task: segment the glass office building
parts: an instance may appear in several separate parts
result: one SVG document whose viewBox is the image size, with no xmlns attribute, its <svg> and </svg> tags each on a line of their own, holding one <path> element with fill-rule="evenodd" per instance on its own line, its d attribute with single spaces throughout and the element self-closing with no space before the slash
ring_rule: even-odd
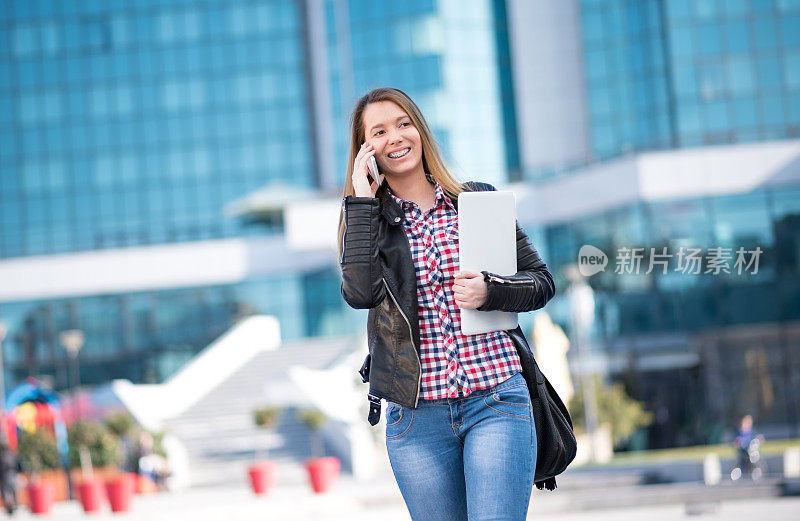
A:
<svg viewBox="0 0 800 521">
<path fill-rule="evenodd" d="M 629 151 L 670 147 L 687 147 L 705 144 L 738 143 L 800 137 L 800 19 L 797 2 L 789 0 L 771 0 L 634 2 L 585 0 L 581 5 L 593 157 L 601 159 Z"/>
<path fill-rule="evenodd" d="M 0 255 L 4 258 L 231 237 L 244 233 L 234 220 L 222 218 L 224 204 L 276 179 L 300 187 L 315 186 L 311 155 L 303 152 L 309 137 L 302 13 L 297 2 L 220 2 L 210 5 L 185 2 L 9 2 L 3 10 L 2 89 L 2 151 L 3 171 Z"/>
<path fill-rule="evenodd" d="M 49 375 L 56 389 L 69 387 L 67 354 L 57 339 L 61 330 L 81 328 L 87 340 L 80 353 L 81 383 L 92 384 L 119 378 L 150 382 L 162 381 L 241 317 L 259 312 L 279 317 L 284 339 L 360 331 L 362 316 L 346 308 L 339 295 L 339 278 L 334 256 L 291 251 L 284 241 L 281 211 L 266 220 L 237 216 L 231 207 L 265 186 L 289 193 L 336 193 L 345 174 L 348 117 L 356 98 L 370 88 L 390 84 L 407 90 L 423 109 L 448 156 L 463 175 L 503 183 L 514 164 L 513 117 L 507 39 L 498 36 L 505 26 L 503 2 L 485 0 L 463 3 L 426 0 L 386 4 L 356 0 L 98 1 L 6 1 L 0 15 L 0 276 L 0 316 L 10 330 L 2 344 L 7 386 L 31 375 Z"/>
<path fill-rule="evenodd" d="M 303 2 L 248 2 L 36 2 L 7 2 L 0 12 L 0 236 L 0 257 L 5 263 L 70 262 L 80 252 L 102 270 L 113 270 L 97 255 L 102 251 L 148 253 L 152 247 L 185 244 L 188 249 L 233 238 L 280 236 L 280 221 L 250 227 L 225 214 L 226 205 L 271 182 L 304 189 L 318 186 L 313 154 L 308 153 L 309 134 L 308 67 Z M 9 328 L 3 351 L 8 385 L 31 375 L 50 375 L 56 388 L 66 388 L 66 354 L 58 342 L 58 332 L 79 327 L 87 341 L 81 352 L 81 383 L 98 383 L 122 377 L 137 381 L 161 381 L 245 314 L 266 313 L 279 317 L 284 338 L 341 332 L 341 304 L 333 297 L 339 284 L 335 270 L 328 262 L 291 271 L 271 269 L 263 259 L 260 268 L 227 280 L 194 281 L 187 288 L 147 281 L 135 288 L 125 288 L 123 272 L 108 289 L 93 289 L 91 274 L 76 274 L 73 288 L 28 292 L 29 280 L 3 281 L 0 316 Z M 36 277 L 37 271 L 23 271 L 22 277 Z"/>
<path fill-rule="evenodd" d="M 595 293 L 596 314 L 590 342 L 608 376 L 625 382 L 629 391 L 657 414 L 658 426 L 650 430 L 650 446 L 665 446 L 722 441 L 723 429 L 733 427 L 738 416 L 751 412 L 768 432 L 784 435 L 797 432 L 800 365 L 798 356 L 800 305 L 800 187 L 770 187 L 739 194 L 635 202 L 584 215 L 545 228 L 542 237 L 548 246 L 548 261 L 562 289 L 569 285 L 563 273 L 578 261 L 577 251 L 587 243 L 607 253 L 610 266 L 587 280 Z M 570 329 L 568 301 L 555 301 L 550 311 L 556 321 Z M 642 248 L 640 270 L 623 269 L 626 249 Z M 678 256 L 692 247 L 701 251 L 695 267 L 680 266 Z M 715 270 L 709 254 L 714 247 L 727 255 L 724 269 Z M 742 265 L 735 265 L 739 248 L 746 250 Z M 760 249 L 757 265 L 752 263 L 755 250 Z"/>
<path fill-rule="evenodd" d="M 550 145 L 559 154 L 542 163 L 523 151 L 524 175 L 531 187 L 530 209 L 522 209 L 562 290 L 568 287 L 567 267 L 576 265 L 582 245 L 593 245 L 609 256 L 606 270 L 586 278 L 596 295 L 595 321 L 589 336 L 592 356 L 608 379 L 625 381 L 627 390 L 655 414 L 655 423 L 632 441 L 630 447 L 660 447 L 722 441 L 743 414 L 753 414 L 758 428 L 772 436 L 800 435 L 800 327 L 800 227 L 800 86 L 798 79 L 800 48 L 800 3 L 793 1 L 663 1 L 582 0 L 551 9 L 550 15 L 570 14 L 560 26 L 567 35 L 574 18 L 579 72 L 554 72 L 586 87 L 582 118 L 574 106 L 562 108 L 551 120 L 573 121 L 572 131 L 560 140 L 575 147 Z M 569 303 L 564 293 L 547 307 L 556 322 L 571 331 Z M 737 271 L 737 249 L 760 252 L 757 273 Z M 680 270 L 678 254 L 692 248 L 702 250 L 697 272 Z M 626 249 L 643 248 L 639 274 L 624 269 Z M 555 33 L 550 42 L 555 53 L 571 54 L 571 44 Z M 725 269 L 715 269 L 711 251 L 730 255 Z M 545 103 L 559 92 L 539 89 Z M 517 36 L 517 49 L 531 42 Z M 524 63 L 517 84 L 524 83 Z M 520 3 L 508 2 L 520 14 Z"/>
</svg>

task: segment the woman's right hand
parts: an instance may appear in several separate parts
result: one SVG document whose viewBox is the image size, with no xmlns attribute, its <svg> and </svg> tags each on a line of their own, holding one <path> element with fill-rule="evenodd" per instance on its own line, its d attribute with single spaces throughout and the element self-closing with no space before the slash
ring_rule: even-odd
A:
<svg viewBox="0 0 800 521">
<path fill-rule="evenodd" d="M 353 168 L 352 181 L 353 186 L 356 197 L 374 197 L 379 187 L 375 180 L 370 181 L 369 170 L 367 164 L 368 159 L 376 153 L 375 149 L 367 143 L 363 143 L 360 150 L 355 159 Z"/>
</svg>

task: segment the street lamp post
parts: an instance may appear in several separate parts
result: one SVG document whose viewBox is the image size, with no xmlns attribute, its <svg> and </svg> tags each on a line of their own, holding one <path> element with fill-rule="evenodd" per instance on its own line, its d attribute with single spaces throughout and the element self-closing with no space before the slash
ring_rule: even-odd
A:
<svg viewBox="0 0 800 521">
<path fill-rule="evenodd" d="M 59 334 L 59 341 L 69 355 L 71 374 L 70 381 L 73 392 L 73 397 L 75 401 L 76 411 L 80 418 L 79 403 L 77 393 L 80 383 L 79 365 L 78 354 L 85 341 L 84 333 L 80 330 L 74 329 L 63 331 Z"/>
<path fill-rule="evenodd" d="M 584 406 L 584 412 L 587 434 L 589 438 L 589 456 L 591 461 L 597 461 L 596 436 L 599 422 L 594 381 L 594 367 L 590 367 L 591 362 L 587 363 L 587 353 L 589 332 L 594 319 L 595 307 L 594 292 L 574 265 L 568 272 L 567 276 L 571 283 L 567 290 L 571 313 L 570 320 L 573 333 L 573 339 L 577 352 L 579 376 Z"/>
<path fill-rule="evenodd" d="M 73 390 L 73 396 L 75 411 L 79 421 L 82 417 L 78 392 L 80 381 L 78 354 L 85 341 L 84 333 L 80 330 L 76 329 L 62 331 L 59 335 L 59 341 L 69 355 L 72 375 L 70 377 Z M 74 499 L 74 490 L 71 478 L 68 471 L 67 476 L 69 492 L 69 498 Z"/>
</svg>

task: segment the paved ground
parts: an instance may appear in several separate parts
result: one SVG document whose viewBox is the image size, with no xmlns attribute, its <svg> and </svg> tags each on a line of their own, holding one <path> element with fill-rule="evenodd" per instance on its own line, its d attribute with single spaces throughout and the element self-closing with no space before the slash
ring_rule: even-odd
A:
<svg viewBox="0 0 800 521">
<path fill-rule="evenodd" d="M 528 519 L 546 519 L 550 521 L 665 521 L 688 520 L 711 521 L 800 521 L 800 498 L 776 498 L 749 500 L 732 500 L 719 503 L 696 504 L 688 506 L 684 504 L 629 508 L 565 514 L 551 514 L 546 517 L 537 517 L 535 511 L 529 512 Z"/>
<path fill-rule="evenodd" d="M 172 521 L 260 521 L 268 520 L 291 521 L 410 521 L 399 493 L 387 494 L 388 487 L 394 484 L 378 480 L 367 484 L 343 479 L 334 491 L 324 495 L 315 495 L 305 486 L 278 486 L 266 497 L 257 497 L 244 488 L 211 488 L 136 497 L 130 513 L 113 515 L 106 509 L 100 514 L 86 516 L 76 502 L 57 504 L 49 517 L 33 516 L 24 509 L 15 516 L 19 519 L 87 520 Z M 800 521 L 800 498 L 763 498 L 687 504 L 683 502 L 668 505 L 619 508 L 570 513 L 552 511 L 552 502 L 558 500 L 558 491 L 551 497 L 535 491 L 528 519 L 544 519 L 551 521 L 657 521 L 692 519 L 703 521 Z M 629 490 L 625 494 L 636 493 Z"/>
</svg>

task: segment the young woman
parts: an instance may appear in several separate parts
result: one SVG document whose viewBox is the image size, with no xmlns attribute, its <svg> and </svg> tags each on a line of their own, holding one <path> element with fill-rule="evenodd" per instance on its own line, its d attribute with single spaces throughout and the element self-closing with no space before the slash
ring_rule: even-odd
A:
<svg viewBox="0 0 800 521">
<path fill-rule="evenodd" d="M 342 295 L 353 308 L 368 308 L 368 340 L 370 352 L 360 373 L 370 384 L 370 424 L 378 423 L 381 399 L 387 400 L 386 443 L 392 469 L 409 511 L 414 521 L 525 520 L 536 467 L 536 436 L 529 393 L 522 373 L 517 348 L 529 349 L 520 329 L 469 336 L 460 333 L 460 309 L 527 311 L 543 307 L 555 292 L 552 276 L 523 231 L 517 226 L 518 274 L 503 278 L 493 274 L 458 271 L 457 195 L 463 190 L 494 190 L 489 184 L 473 183 L 459 184 L 447 171 L 432 134 L 418 107 L 404 92 L 389 87 L 370 91 L 357 102 L 351 120 L 351 150 L 339 231 Z M 372 178 L 367 164 L 373 156 L 384 182 Z"/>
</svg>

